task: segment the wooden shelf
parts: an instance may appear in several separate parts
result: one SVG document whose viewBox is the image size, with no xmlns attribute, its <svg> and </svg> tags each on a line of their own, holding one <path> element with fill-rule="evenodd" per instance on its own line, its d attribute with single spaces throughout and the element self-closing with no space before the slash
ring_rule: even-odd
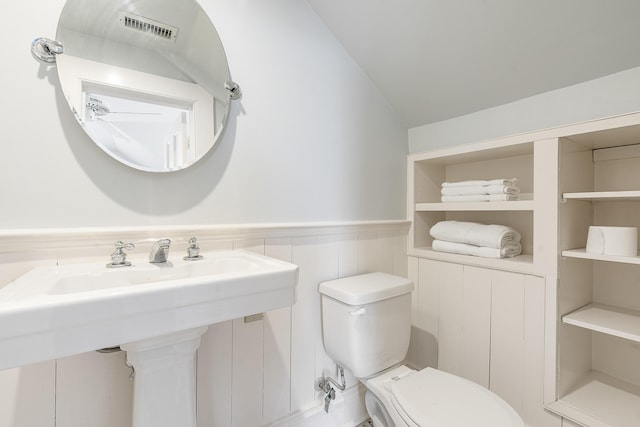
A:
<svg viewBox="0 0 640 427">
<path fill-rule="evenodd" d="M 637 303 L 640 289 L 636 286 L 640 256 L 618 256 L 590 254 L 583 248 L 586 231 L 594 223 L 635 225 L 640 205 L 640 165 L 640 113 L 546 131 L 415 154 L 408 156 L 407 215 L 413 222 L 408 238 L 408 256 L 483 268 L 545 277 L 545 309 L 543 398 L 547 408 L 579 424 L 592 427 L 640 427 L 640 358 L 640 307 Z M 522 233 L 524 255 L 509 259 L 493 259 L 432 251 L 429 229 L 442 220 L 505 224 Z M 535 198 L 521 193 L 519 201 L 441 203 L 441 183 L 494 177 L 516 177 L 522 193 L 535 193 Z M 610 302 L 627 297 L 629 310 L 597 304 L 589 304 L 561 318 L 558 309 L 578 301 L 580 305 L 594 301 Z M 624 191 L 561 191 L 567 189 L 576 190 L 597 189 Z M 569 249 L 558 252 L 557 247 Z M 604 372 L 593 371 L 594 366 Z"/>
<path fill-rule="evenodd" d="M 609 191 L 605 192 L 581 192 L 563 193 L 563 200 L 575 200 L 598 201 L 636 201 L 640 200 L 640 191 Z"/>
<path fill-rule="evenodd" d="M 552 411 L 583 424 L 593 427 L 635 427 L 640 425 L 640 411 L 636 408 L 640 408 L 640 387 L 614 378 L 597 371 L 591 371 L 574 386 L 571 391 L 557 401 L 547 406 Z"/>
<path fill-rule="evenodd" d="M 585 248 L 575 249 L 563 250 L 561 253 L 563 257 L 586 259 L 592 260 L 613 262 L 631 264 L 636 264 L 640 265 L 640 257 L 623 256 L 609 255 L 601 255 L 597 254 L 587 253 Z"/>
<path fill-rule="evenodd" d="M 448 211 L 533 211 L 534 207 L 534 200 L 518 200 L 516 201 L 490 202 L 456 202 L 442 203 L 438 202 L 434 203 L 416 203 L 415 210 L 423 212 Z"/>
<path fill-rule="evenodd" d="M 593 303 L 586 306 L 566 315 L 562 319 L 563 323 L 622 338 L 637 342 L 640 342 L 640 312 L 599 304 Z"/>
<path fill-rule="evenodd" d="M 532 274 L 538 274 L 533 263 L 533 255 L 524 254 L 511 258 L 504 258 L 498 259 L 448 253 L 444 252 L 435 251 L 430 247 L 417 247 L 410 251 L 409 255 L 424 258 L 455 263 L 495 269 L 499 270 Z"/>
</svg>

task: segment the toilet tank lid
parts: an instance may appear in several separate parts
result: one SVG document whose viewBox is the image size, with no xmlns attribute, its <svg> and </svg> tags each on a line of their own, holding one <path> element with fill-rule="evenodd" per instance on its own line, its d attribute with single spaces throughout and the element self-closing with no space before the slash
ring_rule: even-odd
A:
<svg viewBox="0 0 640 427">
<path fill-rule="evenodd" d="M 352 276 L 324 282 L 320 284 L 319 289 L 320 293 L 349 305 L 361 305 L 375 302 L 409 293 L 413 290 L 414 286 L 411 280 L 402 277 L 380 272 L 374 272 L 365 274 Z"/>
</svg>

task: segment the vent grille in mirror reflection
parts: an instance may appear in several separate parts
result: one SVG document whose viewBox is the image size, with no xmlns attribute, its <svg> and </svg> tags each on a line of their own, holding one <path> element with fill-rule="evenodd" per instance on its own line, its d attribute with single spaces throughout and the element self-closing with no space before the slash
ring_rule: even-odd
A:
<svg viewBox="0 0 640 427">
<path fill-rule="evenodd" d="M 143 17 L 124 12 L 119 12 L 119 21 L 121 26 L 147 34 L 152 36 L 156 36 L 163 39 L 175 42 L 177 35 L 178 29 L 169 25 Z"/>
</svg>

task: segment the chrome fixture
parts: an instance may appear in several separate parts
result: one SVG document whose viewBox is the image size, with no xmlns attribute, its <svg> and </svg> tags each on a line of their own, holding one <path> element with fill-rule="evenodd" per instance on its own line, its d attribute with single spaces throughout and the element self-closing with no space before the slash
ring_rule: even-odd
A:
<svg viewBox="0 0 640 427">
<path fill-rule="evenodd" d="M 170 239 L 162 239 L 155 242 L 153 246 L 149 255 L 149 263 L 165 263 L 167 262 L 171 241 Z"/>
<path fill-rule="evenodd" d="M 184 260 L 191 261 L 199 260 L 203 259 L 203 256 L 199 254 L 200 250 L 199 246 L 198 245 L 197 240 L 194 236 L 189 239 L 189 245 L 187 249 L 188 255 L 183 258 Z"/>
<path fill-rule="evenodd" d="M 242 94 L 240 87 L 238 84 L 232 81 L 226 81 L 224 85 L 225 89 L 229 90 L 229 96 L 231 100 L 237 100 L 241 98 Z"/>
<path fill-rule="evenodd" d="M 127 356 L 125 354 L 125 358 L 124 362 L 125 366 L 126 366 L 131 369 L 131 371 L 128 377 L 129 381 L 134 381 L 135 379 L 135 375 L 136 373 L 135 368 L 128 360 Z"/>
<path fill-rule="evenodd" d="M 109 268 L 113 268 L 130 266 L 132 262 L 126 261 L 127 252 L 126 254 L 125 250 L 130 251 L 134 249 L 135 245 L 132 243 L 126 243 L 119 241 L 115 243 L 116 250 L 111 254 L 111 263 L 105 264 Z"/>
<path fill-rule="evenodd" d="M 33 56 L 38 60 L 42 62 L 49 63 L 56 63 L 56 55 L 61 54 L 65 51 L 61 42 L 41 37 L 34 40 L 31 45 L 31 51 Z"/>
<path fill-rule="evenodd" d="M 340 378 L 340 383 L 330 377 L 323 377 L 316 380 L 315 385 L 315 389 L 318 391 L 322 391 L 325 393 L 324 404 L 324 409 L 328 414 L 330 402 L 335 399 L 336 395 L 335 390 L 332 386 L 333 385 L 341 391 L 345 391 L 346 385 L 343 366 L 336 364 L 336 376 Z"/>
</svg>

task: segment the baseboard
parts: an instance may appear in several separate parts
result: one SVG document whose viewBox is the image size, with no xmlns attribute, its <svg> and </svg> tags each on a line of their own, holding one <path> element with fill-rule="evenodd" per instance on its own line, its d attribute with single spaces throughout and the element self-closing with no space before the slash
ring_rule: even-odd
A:
<svg viewBox="0 0 640 427">
<path fill-rule="evenodd" d="M 288 417 L 278 421 L 269 425 L 269 427 L 354 427 L 368 418 L 364 401 L 365 387 L 359 384 L 358 386 L 352 387 L 342 392 L 336 391 L 336 398 L 331 404 L 329 413 L 325 413 L 323 401 L 318 401 L 312 406 L 302 411 L 293 414 Z"/>
</svg>

